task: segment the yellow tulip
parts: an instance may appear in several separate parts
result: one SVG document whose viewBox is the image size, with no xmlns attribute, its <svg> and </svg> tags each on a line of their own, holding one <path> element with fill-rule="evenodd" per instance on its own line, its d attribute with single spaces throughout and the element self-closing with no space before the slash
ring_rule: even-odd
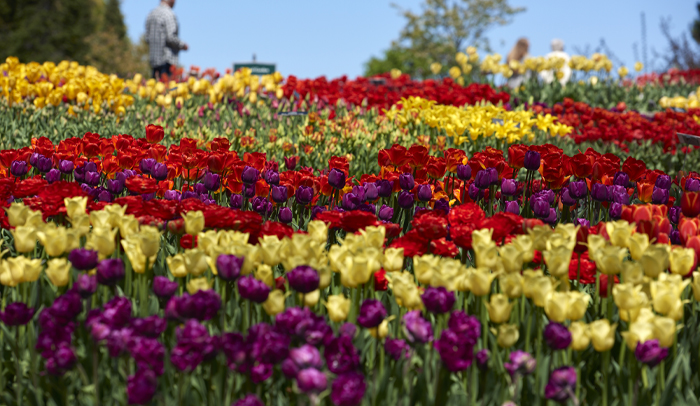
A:
<svg viewBox="0 0 700 406">
<path fill-rule="evenodd" d="M 218 247 L 221 233 L 215 230 L 210 230 L 199 234 L 197 238 L 197 247 L 204 251 L 207 255 L 211 256 L 211 250 L 212 250 Z"/>
<path fill-rule="evenodd" d="M 285 300 L 286 298 L 284 292 L 281 290 L 273 290 L 268 296 L 267 300 L 262 304 L 264 311 L 270 316 L 275 316 L 285 310 Z"/>
<path fill-rule="evenodd" d="M 519 338 L 519 326 L 511 324 L 501 324 L 498 328 L 497 338 L 497 342 L 499 346 L 503 348 L 507 348 L 511 347 L 516 344 Z"/>
<path fill-rule="evenodd" d="M 493 229 L 482 229 L 480 230 L 473 231 L 472 236 L 472 245 L 488 245 L 494 242 L 492 240 Z"/>
<path fill-rule="evenodd" d="M 617 324 L 610 325 L 609 319 L 600 319 L 589 324 L 589 330 L 594 349 L 599 352 L 609 351 L 613 347 L 615 339 L 615 333 L 617 326 Z"/>
<path fill-rule="evenodd" d="M 476 259 L 476 264 L 478 268 L 482 268 L 489 269 L 493 271 L 497 271 L 503 265 L 499 266 L 501 259 L 498 255 L 498 250 L 496 244 L 492 242 L 482 244 L 473 246 Z"/>
<path fill-rule="evenodd" d="M 190 211 L 182 216 L 185 223 L 185 229 L 186 233 L 192 236 L 196 236 L 204 229 L 205 223 L 204 214 L 200 211 Z"/>
<path fill-rule="evenodd" d="M 551 290 L 545 300 L 544 307 L 545 312 L 550 320 L 555 322 L 562 323 L 566 320 L 569 310 L 569 298 L 568 293 L 556 292 L 551 292 Z"/>
<path fill-rule="evenodd" d="M 610 275 L 616 275 L 620 273 L 622 269 L 622 265 L 623 261 L 627 255 L 627 249 L 614 246 L 607 246 L 602 248 L 601 248 L 596 256 L 595 261 L 597 267 L 603 274 Z"/>
<path fill-rule="evenodd" d="M 669 260 L 670 264 L 670 269 L 672 273 L 683 276 L 687 275 L 691 270 L 694 264 L 695 258 L 695 251 L 691 248 L 687 248 L 675 247 L 671 252 Z"/>
<path fill-rule="evenodd" d="M 533 239 L 528 235 L 519 235 L 510 243 L 514 246 L 519 250 L 522 255 L 522 259 L 524 263 L 530 263 L 534 258 L 534 246 Z"/>
<path fill-rule="evenodd" d="M 652 298 L 652 304 L 655 311 L 664 315 L 671 317 L 670 313 L 678 311 L 677 307 L 682 307 L 681 298 L 681 294 L 690 281 L 688 280 L 681 282 L 673 278 L 665 278 L 650 282 L 650 290 Z"/>
<path fill-rule="evenodd" d="M 118 204 L 111 204 L 102 209 L 109 214 L 109 228 L 116 228 L 120 226 L 121 220 L 125 215 L 128 206 L 122 206 Z"/>
<path fill-rule="evenodd" d="M 140 243 L 141 253 L 142 251 L 143 255 L 150 258 L 156 256 L 160 248 L 161 234 L 156 227 L 148 226 L 144 226 L 140 228 L 140 232 L 136 235 Z"/>
<path fill-rule="evenodd" d="M 118 225 L 121 237 L 126 238 L 133 234 L 138 233 L 140 227 L 138 220 L 134 215 L 125 215 L 119 219 L 119 223 Z"/>
<path fill-rule="evenodd" d="M 75 197 L 71 198 L 65 198 L 64 202 L 66 209 L 67 216 L 71 219 L 86 215 L 87 197 Z"/>
<path fill-rule="evenodd" d="M 35 227 L 27 226 L 19 226 L 12 230 L 11 229 L 11 234 L 13 235 L 15 248 L 17 252 L 22 253 L 26 253 L 30 252 L 34 250 L 36 246 L 37 236 L 37 231 Z"/>
<path fill-rule="evenodd" d="M 30 211 L 29 207 L 26 206 L 22 203 L 12 202 L 9 208 L 5 208 L 6 213 L 10 226 L 15 227 L 21 226 L 25 224 L 28 215 Z"/>
<path fill-rule="evenodd" d="M 523 277 L 518 273 L 511 273 L 507 274 L 503 274 L 499 276 L 499 284 L 501 291 L 503 291 L 505 295 L 512 299 L 522 296 L 523 292 Z"/>
<path fill-rule="evenodd" d="M 115 244 L 115 240 L 117 229 L 112 229 L 105 227 L 94 227 L 92 231 L 87 238 L 86 247 L 97 251 L 101 260 L 111 256 L 116 247 Z"/>
<path fill-rule="evenodd" d="M 623 220 L 617 220 L 619 221 L 609 222 L 605 223 L 607 233 L 610 238 L 610 243 L 615 246 L 620 247 L 629 247 L 629 240 L 635 228 L 635 225 L 630 225 L 627 221 Z"/>
<path fill-rule="evenodd" d="M 531 281 L 532 295 L 532 299 L 536 306 L 541 307 L 545 306 L 550 293 L 553 291 L 554 287 L 552 281 L 549 277 L 543 276 L 535 279 Z M 527 280 L 525 283 L 527 284 Z"/>
<path fill-rule="evenodd" d="M 546 249 L 546 245 L 547 241 L 550 237 L 553 232 L 549 226 L 537 226 L 527 230 L 529 235 L 532 239 L 533 245 L 534 250 L 543 251 Z"/>
<path fill-rule="evenodd" d="M 262 258 L 265 263 L 270 266 L 275 266 L 279 264 L 281 260 L 279 253 L 282 243 L 276 235 L 267 235 L 260 238 L 259 244 L 262 254 Z"/>
<path fill-rule="evenodd" d="M 578 351 L 582 351 L 588 348 L 590 344 L 590 331 L 589 326 L 584 323 L 580 322 L 572 322 L 569 328 L 572 338 L 570 346 L 572 350 Z"/>
<path fill-rule="evenodd" d="M 548 270 L 551 275 L 557 278 L 561 278 L 569 273 L 569 265 L 573 251 L 568 247 L 564 246 L 560 246 L 542 253 Z"/>
<path fill-rule="evenodd" d="M 612 291 L 615 304 L 622 311 L 630 311 L 645 306 L 648 302 L 646 294 L 641 291 L 642 287 L 641 285 L 636 286 L 628 283 L 622 283 L 618 284 L 615 284 Z"/>
<path fill-rule="evenodd" d="M 649 238 L 647 234 L 643 233 L 633 233 L 628 242 L 628 245 L 632 259 L 636 261 L 640 260 L 642 256 L 649 246 Z"/>
<path fill-rule="evenodd" d="M 490 296 L 490 302 L 485 304 L 491 321 L 494 323 L 499 324 L 507 322 L 510 318 L 510 316 L 513 306 L 509 301 L 507 296 L 503 294 L 495 294 Z"/>
<path fill-rule="evenodd" d="M 90 222 L 94 228 L 111 228 L 111 224 L 110 219 L 111 216 L 109 212 L 104 210 L 98 211 L 92 211 L 89 215 Z"/>
<path fill-rule="evenodd" d="M 46 271 L 45 270 L 46 275 L 51 282 L 53 284 L 58 287 L 65 286 L 68 284 L 70 277 L 71 264 L 66 259 L 62 258 L 56 258 L 48 261 Z"/>
<path fill-rule="evenodd" d="M 384 257 L 382 262 L 384 270 L 387 272 L 398 272 L 403 270 L 404 262 L 404 248 L 387 248 L 384 252 Z"/>
<path fill-rule="evenodd" d="M 668 348 L 672 346 L 675 340 L 676 334 L 676 322 L 674 319 L 667 317 L 660 317 L 658 316 L 653 319 L 652 323 L 655 329 L 654 334 L 655 338 L 659 340 L 659 345 L 662 347 Z"/>
<path fill-rule="evenodd" d="M 187 276 L 187 270 L 185 264 L 184 258 L 182 254 L 178 254 L 171 257 L 166 257 L 166 262 L 171 273 L 174 277 L 179 278 L 183 278 Z"/>
<path fill-rule="evenodd" d="M 441 258 L 430 254 L 427 254 L 422 256 L 414 256 L 413 261 L 414 273 L 418 282 L 425 284 L 429 284 L 432 278 L 433 272 L 435 272 L 437 268 Z"/>
<path fill-rule="evenodd" d="M 523 264 L 523 254 L 515 245 L 511 244 L 506 244 L 498 249 L 502 263 L 506 273 L 518 273 L 522 270 Z"/>
<path fill-rule="evenodd" d="M 636 72 L 640 72 L 643 68 L 644 67 L 643 63 L 638 61 L 634 64 L 634 68 Z"/>
<path fill-rule="evenodd" d="M 312 239 L 320 244 L 326 244 L 328 237 L 328 225 L 321 221 L 316 220 L 310 221 L 307 227 L 308 232 Z"/>
<path fill-rule="evenodd" d="M 582 319 L 585 315 L 587 309 L 591 300 L 591 296 L 582 292 L 576 291 L 569 291 L 568 294 L 568 305 L 567 314 L 566 318 L 570 320 L 574 321 Z"/>
<path fill-rule="evenodd" d="M 66 230 L 63 226 L 52 229 L 47 228 L 47 229 L 37 232 L 37 236 L 44 249 L 48 256 L 54 257 L 61 256 L 66 250 L 68 239 Z"/>
<path fill-rule="evenodd" d="M 376 339 L 382 340 L 388 336 L 389 332 L 388 327 L 388 323 L 396 318 L 396 316 L 392 315 L 382 321 L 382 323 L 377 327 L 369 329 L 369 333 Z"/>
<path fill-rule="evenodd" d="M 656 278 L 664 271 L 670 267 L 670 254 L 668 246 L 665 246 L 661 244 L 656 244 L 647 248 L 642 255 L 639 261 L 643 268 L 645 275 L 651 278 Z"/>
<path fill-rule="evenodd" d="M 274 277 L 274 273 L 271 267 L 265 264 L 260 264 L 257 268 L 255 272 L 255 278 L 258 280 L 263 282 L 271 288 L 275 286 Z"/>
<path fill-rule="evenodd" d="M 185 250 L 182 255 L 184 262 L 184 266 L 187 273 L 193 276 L 199 276 L 203 274 L 208 268 L 207 257 L 201 249 L 196 248 L 194 249 Z"/>
<path fill-rule="evenodd" d="M 644 277 L 644 272 L 641 264 L 637 262 L 628 261 L 628 262 L 623 263 L 622 274 L 622 280 L 626 283 L 630 283 L 636 285 L 643 283 Z"/>
<path fill-rule="evenodd" d="M 700 272 L 695 271 L 697 272 L 693 272 L 692 287 L 694 297 L 696 301 L 700 301 Z"/>
<path fill-rule="evenodd" d="M 435 75 L 439 74 L 442 69 L 442 65 L 441 64 L 437 62 L 433 62 L 430 66 L 430 68 L 431 72 Z"/>
<path fill-rule="evenodd" d="M 599 235 L 593 234 L 589 234 L 587 240 L 588 249 L 589 257 L 591 260 L 595 261 L 600 249 L 601 249 L 607 245 L 607 240 L 603 237 Z"/>
<path fill-rule="evenodd" d="M 540 270 L 525 270 L 523 273 L 523 292 L 526 298 L 532 299 L 534 292 L 534 281 L 539 278 L 543 276 L 543 272 Z"/>
<path fill-rule="evenodd" d="M 423 305 L 417 285 L 415 284 L 413 275 L 408 272 L 404 271 L 402 272 L 395 272 L 387 275 L 387 277 L 390 281 L 390 285 L 394 294 L 396 295 L 396 301 L 399 306 L 405 307 L 409 310 L 423 310 Z"/>
<path fill-rule="evenodd" d="M 475 295 L 480 297 L 487 295 L 491 292 L 491 285 L 496 276 L 489 269 L 483 268 L 471 268 L 468 270 L 469 280 L 469 284 L 471 292 Z"/>
<path fill-rule="evenodd" d="M 337 322 L 341 322 L 347 319 L 349 312 L 351 304 L 351 300 L 346 298 L 341 294 L 337 295 L 329 295 L 326 302 L 324 304 L 328 312 L 329 317 L 332 321 Z"/>
<path fill-rule="evenodd" d="M 70 218 L 71 225 L 73 230 L 81 237 L 86 236 L 90 231 L 90 221 L 88 216 L 83 214 L 83 215 L 76 214 L 74 217 Z"/>
<path fill-rule="evenodd" d="M 655 329 L 654 325 L 650 322 L 634 322 L 631 323 L 627 332 L 623 332 L 621 333 L 629 349 L 633 352 L 636 348 L 638 343 L 642 343 L 655 338 Z"/>
<path fill-rule="evenodd" d="M 204 277 L 200 278 L 192 278 L 187 284 L 187 291 L 192 295 L 201 290 L 207 290 L 211 289 L 211 283 Z"/>
</svg>

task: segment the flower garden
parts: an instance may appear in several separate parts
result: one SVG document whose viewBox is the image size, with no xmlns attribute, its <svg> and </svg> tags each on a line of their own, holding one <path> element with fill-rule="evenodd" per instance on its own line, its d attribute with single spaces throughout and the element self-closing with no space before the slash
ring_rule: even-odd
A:
<svg viewBox="0 0 700 406">
<path fill-rule="evenodd" d="M 500 65 L 500 57 L 469 52 L 446 72 L 434 63 L 434 78 L 418 81 L 396 71 L 372 78 L 303 80 L 276 74 L 257 78 L 245 69 L 222 76 L 212 71 L 175 72 L 171 80 L 120 79 L 74 63 L 22 63 L 13 57 L 0 64 L 0 222 L 2 242 L 0 265 L 0 403 L 10 405 L 515 405 L 661 405 L 698 403 L 700 275 L 700 153 L 676 134 L 700 136 L 699 73 L 691 71 L 628 78 L 626 67 L 615 72 L 605 56 L 572 58 L 573 80 L 565 86 L 530 80 L 516 90 L 495 86 L 498 76 L 557 69 L 561 62 L 534 58 L 516 66 Z"/>
</svg>

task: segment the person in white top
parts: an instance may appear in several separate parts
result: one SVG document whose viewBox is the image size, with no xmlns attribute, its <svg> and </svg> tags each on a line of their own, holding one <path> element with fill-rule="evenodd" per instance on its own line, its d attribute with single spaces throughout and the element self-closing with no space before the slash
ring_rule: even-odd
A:
<svg viewBox="0 0 700 406">
<path fill-rule="evenodd" d="M 572 71 L 568 64 L 570 57 L 564 50 L 564 42 L 559 39 L 554 39 L 551 43 L 552 52 L 546 55 L 545 58 L 560 58 L 565 60 L 564 65 L 558 70 L 563 73 L 559 81 L 562 86 L 565 86 L 571 76 Z M 539 76 L 544 82 L 548 84 L 553 82 L 555 78 L 555 73 L 551 70 L 547 70 L 540 72 Z"/>
</svg>

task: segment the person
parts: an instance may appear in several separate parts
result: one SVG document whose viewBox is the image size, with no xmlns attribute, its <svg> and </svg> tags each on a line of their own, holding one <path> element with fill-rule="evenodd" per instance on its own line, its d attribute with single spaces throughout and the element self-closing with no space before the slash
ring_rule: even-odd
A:
<svg viewBox="0 0 700 406">
<path fill-rule="evenodd" d="M 564 42 L 560 39 L 554 39 L 551 43 L 551 48 L 552 52 L 549 53 L 544 57 L 548 59 L 553 58 L 559 58 L 565 61 L 563 65 L 559 70 L 561 72 L 561 76 L 558 81 L 564 87 L 569 80 L 572 73 L 569 63 L 570 57 L 564 50 Z M 544 82 L 548 84 L 553 82 L 555 78 L 555 72 L 551 70 L 545 70 L 540 73 L 540 77 Z"/>
<path fill-rule="evenodd" d="M 506 61 L 509 66 L 513 62 L 523 63 L 528 56 L 529 46 L 529 41 L 525 38 L 520 38 L 507 56 Z M 519 87 L 525 79 L 529 77 L 529 72 L 525 72 L 525 74 L 521 74 L 515 71 L 508 80 L 508 86 L 512 89 Z"/>
<path fill-rule="evenodd" d="M 159 79 L 164 74 L 170 74 L 171 66 L 177 66 L 178 62 L 178 53 L 182 50 L 188 50 L 188 45 L 179 38 L 179 26 L 175 15 L 172 9 L 175 4 L 175 0 L 161 0 L 160 5 L 151 11 L 147 18 L 146 25 L 146 41 L 149 46 L 149 52 L 150 64 L 153 69 L 153 77 Z"/>
</svg>

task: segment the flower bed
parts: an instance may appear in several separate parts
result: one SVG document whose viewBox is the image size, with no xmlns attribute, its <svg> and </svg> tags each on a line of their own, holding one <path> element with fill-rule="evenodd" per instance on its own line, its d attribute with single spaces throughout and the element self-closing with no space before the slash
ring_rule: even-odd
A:
<svg viewBox="0 0 700 406">
<path fill-rule="evenodd" d="M 224 138 L 205 143 L 190 139 L 163 147 L 164 128 L 148 125 L 144 139 L 121 135 L 106 138 L 92 133 L 53 145 L 48 139 L 34 139 L 30 146 L 0 152 L 0 200 L 4 258 L 0 261 L 3 395 L 7 404 L 106 404 L 232 404 L 462 404 L 465 398 L 491 404 L 534 404 L 549 401 L 609 405 L 612 401 L 669 404 L 673 398 L 691 399 L 698 366 L 690 360 L 697 348 L 699 273 L 695 273 L 700 245 L 700 174 L 680 171 L 672 177 L 638 160 L 590 150 L 570 156 L 554 145 L 511 145 L 504 151 L 489 147 L 469 152 L 447 148 L 440 156 L 420 144 L 380 149 L 376 155 L 377 171 L 358 173 L 354 161 L 335 156 L 310 168 L 292 156 L 283 161 L 258 152 L 241 153 Z"/>
</svg>

